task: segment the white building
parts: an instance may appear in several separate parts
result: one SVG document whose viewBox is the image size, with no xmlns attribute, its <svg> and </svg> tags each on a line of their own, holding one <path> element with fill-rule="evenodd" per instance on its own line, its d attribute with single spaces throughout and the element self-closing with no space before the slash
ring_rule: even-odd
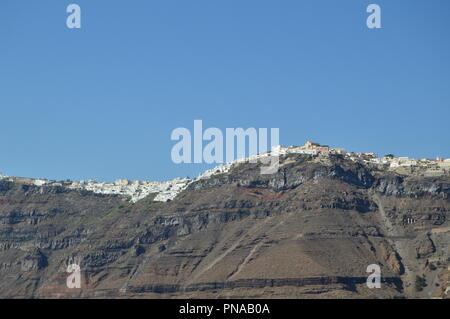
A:
<svg viewBox="0 0 450 319">
<path fill-rule="evenodd" d="M 34 185 L 37 186 L 42 186 L 48 183 L 48 180 L 42 179 L 38 179 L 34 180 Z"/>
<path fill-rule="evenodd" d="M 294 148 L 292 148 L 288 149 L 288 153 L 297 154 L 317 155 L 317 153 L 318 153 L 316 149 L 308 149 L 296 147 Z"/>
</svg>

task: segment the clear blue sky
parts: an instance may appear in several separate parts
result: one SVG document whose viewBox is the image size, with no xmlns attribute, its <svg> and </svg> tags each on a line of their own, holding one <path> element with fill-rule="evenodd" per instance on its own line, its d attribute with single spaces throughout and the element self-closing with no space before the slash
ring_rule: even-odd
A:
<svg viewBox="0 0 450 319">
<path fill-rule="evenodd" d="M 303 144 L 307 139 L 354 151 L 372 151 L 382 155 L 390 153 L 400 156 L 423 157 L 450 156 L 450 0 L 339 1 L 306 0 L 143 0 L 117 1 L 95 0 L 1 0 L 0 5 L 0 171 L 13 176 L 45 177 L 52 179 L 82 179 L 113 180 L 117 178 L 156 180 L 197 175 L 205 166 L 197 164 L 173 164 L 169 152 L 175 143 L 170 140 L 171 131 L 178 126 L 192 128 L 194 119 L 202 119 L 205 127 L 279 127 L 281 145 Z M 371 30 L 366 27 L 366 6 L 375 2 L 382 7 L 382 30 Z M 80 4 L 82 11 L 82 29 L 73 31 L 66 27 L 66 7 L 71 3 Z"/>
</svg>

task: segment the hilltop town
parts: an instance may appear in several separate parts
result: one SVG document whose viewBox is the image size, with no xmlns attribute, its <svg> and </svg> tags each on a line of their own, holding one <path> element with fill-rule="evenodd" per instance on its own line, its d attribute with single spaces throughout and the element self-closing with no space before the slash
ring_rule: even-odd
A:
<svg viewBox="0 0 450 319">
<path fill-rule="evenodd" d="M 325 156 L 333 154 L 338 154 L 348 158 L 353 161 L 368 164 L 373 164 L 380 165 L 391 170 L 397 171 L 399 173 L 415 172 L 423 176 L 439 176 L 449 172 L 450 168 L 450 159 L 437 158 L 435 159 L 417 159 L 406 157 L 396 157 L 392 154 L 389 154 L 382 157 L 377 157 L 377 154 L 369 152 L 370 153 L 364 153 L 350 152 L 343 148 L 332 148 L 328 146 L 308 141 L 302 146 L 291 146 L 286 148 L 280 147 L 279 149 L 280 154 L 288 154 L 292 153 L 307 154 L 315 156 Z"/>
<path fill-rule="evenodd" d="M 450 159 L 436 158 L 438 159 L 415 159 L 407 157 L 395 157 L 392 153 L 379 158 L 376 153 L 362 153 L 350 152 L 343 148 L 334 148 L 309 141 L 302 146 L 291 146 L 287 147 L 277 146 L 272 151 L 254 155 L 248 158 L 238 159 L 229 163 L 225 163 L 204 172 L 194 179 L 188 178 L 177 178 L 172 180 L 160 182 L 156 181 L 140 181 L 118 180 L 112 183 L 102 182 L 98 182 L 94 180 L 82 181 L 71 181 L 61 182 L 44 179 L 40 179 L 13 177 L 0 174 L 0 180 L 4 179 L 32 184 L 36 186 L 63 186 L 73 189 L 80 189 L 100 194 L 104 194 L 124 196 L 134 203 L 146 197 L 151 194 L 155 194 L 154 201 L 166 202 L 172 200 L 192 183 L 199 180 L 208 178 L 214 175 L 226 173 L 234 166 L 247 162 L 256 162 L 258 159 L 269 156 L 285 156 L 291 154 L 302 154 L 319 158 L 324 158 L 334 155 L 342 156 L 353 161 L 369 165 L 381 166 L 382 168 L 394 171 L 400 174 L 415 174 L 426 177 L 437 176 L 450 173 Z"/>
<path fill-rule="evenodd" d="M 272 151 L 241 159 L 210 169 L 194 179 L 180 178 L 164 182 L 119 180 L 109 183 L 93 181 L 66 181 L 0 176 L 0 276 L 5 280 L 0 287 L 0 295 L 5 297 L 46 298 L 80 297 L 87 298 L 164 298 L 254 298 L 449 298 L 447 265 L 450 260 L 450 181 L 449 160 L 400 158 L 392 155 L 381 156 L 371 153 L 356 153 L 311 142 L 300 146 L 276 147 Z M 66 287 L 67 267 L 75 259 L 85 275 L 80 289 L 76 290 Z M 379 265 L 382 271 L 382 289 L 370 289 L 367 285 L 367 265 Z M 278 164 L 277 173 L 263 174 L 261 169 L 269 162 Z M 267 156 L 278 156 L 267 161 Z"/>
</svg>

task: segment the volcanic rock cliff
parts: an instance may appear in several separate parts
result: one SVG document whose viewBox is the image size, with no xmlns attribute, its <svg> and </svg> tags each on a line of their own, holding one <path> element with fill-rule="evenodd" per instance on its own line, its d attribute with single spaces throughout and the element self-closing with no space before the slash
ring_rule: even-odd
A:
<svg viewBox="0 0 450 319">
<path fill-rule="evenodd" d="M 0 297 L 39 298 L 78 297 L 163 298 L 170 297 L 243 298 L 247 297 L 284 298 L 356 298 L 445 297 L 447 267 L 449 263 L 450 237 L 450 176 L 423 177 L 417 174 L 399 174 L 378 166 L 355 162 L 337 155 L 315 157 L 307 155 L 290 154 L 282 157 L 278 172 L 272 175 L 260 175 L 259 164 L 242 163 L 226 173 L 218 174 L 192 183 L 173 200 L 168 202 L 155 202 L 151 195 L 135 203 L 119 196 L 103 195 L 61 186 L 38 186 L 25 183 L 0 180 Z M 77 262 L 81 269 L 81 288 L 69 289 L 66 285 L 67 265 Z M 366 284 L 367 267 L 372 264 L 381 266 L 382 288 L 369 289 Z M 426 278 L 427 286 L 419 288 L 416 283 L 417 276 Z"/>
</svg>

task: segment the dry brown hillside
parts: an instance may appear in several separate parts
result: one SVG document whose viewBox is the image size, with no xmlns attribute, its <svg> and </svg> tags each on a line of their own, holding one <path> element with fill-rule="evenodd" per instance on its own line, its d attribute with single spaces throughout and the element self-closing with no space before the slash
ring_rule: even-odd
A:
<svg viewBox="0 0 450 319">
<path fill-rule="evenodd" d="M 193 183 L 174 200 L 166 203 L 152 202 L 152 195 L 134 204 L 119 196 L 108 196 L 53 186 L 36 186 L 21 182 L 0 181 L 0 297 L 45 298 L 69 297 L 174 298 L 180 297 L 233 298 L 344 298 L 445 297 L 450 241 L 450 179 L 448 175 L 425 177 L 414 174 L 400 174 L 376 167 L 353 162 L 338 156 L 322 158 L 291 154 L 282 159 L 280 170 L 275 175 L 261 176 L 257 164 L 241 164 L 228 173 Z M 66 267 L 71 260 L 79 261 L 82 273 L 82 289 L 67 289 L 66 284 Z M 381 265 L 382 289 L 368 289 L 366 285 L 366 267 L 371 264 Z M 427 287 L 416 287 L 417 276 L 425 276 Z"/>
</svg>

